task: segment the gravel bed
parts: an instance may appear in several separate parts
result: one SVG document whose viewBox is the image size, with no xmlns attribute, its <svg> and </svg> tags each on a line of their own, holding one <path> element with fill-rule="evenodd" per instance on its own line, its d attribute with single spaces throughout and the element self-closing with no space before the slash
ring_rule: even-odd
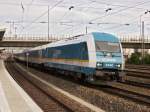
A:
<svg viewBox="0 0 150 112">
<path fill-rule="evenodd" d="M 81 84 L 74 83 L 70 81 L 66 80 L 50 75 L 51 74 L 41 72 L 34 69 L 29 69 L 30 71 L 43 79 L 49 82 L 66 91 L 70 93 L 87 101 L 99 107 L 107 112 L 150 112 L 150 106 L 148 106 L 142 105 L 137 103 L 120 97 L 113 95 L 107 93 L 100 90 L 92 89 L 94 88 L 89 88 L 85 86 L 79 85 Z"/>
</svg>

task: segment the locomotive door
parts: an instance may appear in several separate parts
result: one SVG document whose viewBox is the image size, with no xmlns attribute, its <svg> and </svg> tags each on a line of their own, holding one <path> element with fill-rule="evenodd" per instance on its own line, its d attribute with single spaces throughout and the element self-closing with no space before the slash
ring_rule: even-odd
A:
<svg viewBox="0 0 150 112">
<path fill-rule="evenodd" d="M 88 60 L 88 56 L 87 45 L 85 41 L 83 44 L 82 42 L 82 45 L 80 46 L 82 46 L 80 54 L 81 54 L 81 56 L 80 61 L 81 59 L 80 64 L 83 66 L 87 66 L 88 63 L 85 61 Z"/>
<path fill-rule="evenodd" d="M 81 60 L 87 60 L 88 59 L 88 55 L 87 51 L 88 53 L 87 49 L 87 45 L 85 41 L 83 44 L 82 42 L 81 55 Z"/>
<path fill-rule="evenodd" d="M 42 50 L 39 50 L 39 58 L 42 58 Z"/>
<path fill-rule="evenodd" d="M 38 54 L 39 52 L 39 56 L 38 59 L 39 57 L 39 62 L 42 63 L 42 49 L 40 50 L 39 50 Z"/>
</svg>

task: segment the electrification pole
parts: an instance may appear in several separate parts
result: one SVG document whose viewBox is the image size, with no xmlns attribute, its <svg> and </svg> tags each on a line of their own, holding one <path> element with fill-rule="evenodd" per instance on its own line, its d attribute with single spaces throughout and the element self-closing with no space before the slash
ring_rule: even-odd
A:
<svg viewBox="0 0 150 112">
<path fill-rule="evenodd" d="M 49 4 L 48 6 L 48 41 L 49 39 Z"/>
<path fill-rule="evenodd" d="M 144 31 L 144 21 L 142 21 L 142 64 L 144 64 L 144 60 L 145 52 L 145 44 Z"/>
<path fill-rule="evenodd" d="M 88 32 L 87 26 L 86 25 L 86 35 Z"/>
<path fill-rule="evenodd" d="M 149 13 L 150 15 L 150 10 L 148 10 L 144 12 L 144 14 L 140 15 L 140 31 L 141 43 L 141 48 L 142 60 L 142 64 L 144 64 L 145 50 L 145 44 L 144 31 L 144 21 L 141 21 L 142 20 L 142 16 L 145 14 L 145 15 Z"/>
</svg>

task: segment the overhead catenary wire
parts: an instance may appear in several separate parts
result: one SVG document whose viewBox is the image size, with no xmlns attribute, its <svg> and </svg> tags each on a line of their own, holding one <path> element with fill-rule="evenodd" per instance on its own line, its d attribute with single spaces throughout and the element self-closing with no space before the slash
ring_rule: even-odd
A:
<svg viewBox="0 0 150 112">
<path fill-rule="evenodd" d="M 23 27 L 24 15 L 25 9 L 22 2 L 21 3 L 22 12 L 21 19 L 22 25 Z"/>
<path fill-rule="evenodd" d="M 16 6 L 20 6 L 20 3 L 16 3 L 6 2 L 0 2 L 0 5 L 5 5 Z M 48 6 L 46 4 L 42 4 L 34 3 L 35 4 L 32 3 L 33 6 L 43 6 L 41 7 L 46 6 Z M 24 3 L 24 6 L 28 6 L 32 4 L 29 3 L 29 4 Z"/>
<path fill-rule="evenodd" d="M 137 24 L 134 24 L 137 25 L 138 29 L 140 26 L 141 28 L 140 23 L 138 24 L 139 21 L 138 20 L 142 14 L 145 14 L 143 13 L 140 14 L 136 17 L 135 17 L 127 22 L 125 23 L 129 23 L 127 24 L 132 25 L 137 22 Z M 116 29 L 120 29 L 121 28 L 123 24 L 119 26 L 117 26 L 106 28 L 103 30 L 108 30 L 113 29 L 114 32 L 114 28 L 116 32 Z"/>
<path fill-rule="evenodd" d="M 90 3 L 92 3 L 96 2 L 97 4 L 97 2 L 100 3 L 112 6 L 117 6 L 122 7 L 131 8 L 129 6 L 121 5 L 116 5 L 112 4 L 99 1 L 91 0 L 88 0 L 92 2 Z M 143 8 L 138 8 L 137 6 L 137 9 L 145 9 Z M 90 8 L 88 6 L 90 5 L 86 6 L 86 7 Z M 74 6 L 77 8 L 78 8 L 78 6 Z M 108 16 L 106 14 L 103 16 Z M 134 8 L 136 8 L 135 6 Z M 114 11 L 114 8 L 113 9 Z"/>
<path fill-rule="evenodd" d="M 109 15 L 112 15 L 113 15 L 120 12 L 120 11 L 124 11 L 132 8 L 136 8 L 136 7 L 150 2 L 150 1 L 146 2 L 141 2 L 133 6 L 124 6 L 125 8 L 118 11 L 112 14 Z M 107 15 L 102 16 L 104 17 L 109 16 Z M 143 8 L 137 8 L 140 9 L 145 9 Z M 91 0 L 89 0 L 91 1 L 93 0 Z M 109 5 L 111 5 L 110 3 Z M 93 2 L 94 2 L 95 1 L 93 1 Z M 116 6 L 116 5 L 115 4 L 115 6 Z M 121 5 L 120 4 L 120 6 L 121 6 Z M 118 25 L 117 24 L 117 26 L 118 26 Z M 68 28 L 67 27 L 67 29 L 68 29 Z"/>
<path fill-rule="evenodd" d="M 102 2 L 102 4 L 106 4 L 106 5 L 109 5 L 111 7 L 111 6 L 116 6 L 116 7 L 124 7 L 124 8 L 129 8 L 130 6 L 123 5 L 123 6 L 122 5 L 118 6 L 118 4 L 114 4 L 112 3 L 111 5 L 110 3 L 106 3 L 102 1 L 98 1 L 98 0 L 91 0 L 91 1 L 96 1 L 96 3 L 99 3 L 100 4 Z M 25 29 L 30 28 L 30 26 L 32 26 L 33 23 L 36 23 L 37 20 L 35 22 L 32 22 L 32 21 L 30 22 L 31 23 L 31 25 L 30 24 L 28 26 L 25 26 L 26 28 Z M 109 16 L 113 16 L 113 13 L 110 13 L 110 15 L 109 15 L 109 13 L 106 14 L 101 16 L 106 16 L 102 18 L 104 18 L 107 17 L 107 15 Z M 142 8 L 140 8 L 138 6 L 133 8 L 134 8 L 138 9 L 139 8 L 139 9 L 142 9 Z M 80 7 L 80 6 L 76 6 L 74 5 L 75 6 L 75 11 L 77 7 Z M 29 6 L 29 4 L 23 4 L 23 5 L 26 5 Z M 61 19 L 66 18 L 66 15 Z M 81 4 L 81 6 L 83 5 L 84 6 L 84 4 Z M 45 6 L 43 5 L 44 7 L 48 5 L 45 5 Z M 86 6 L 89 7 L 89 5 Z M 45 14 L 48 14 L 45 12 Z M 67 17 L 70 15 L 67 15 Z M 119 12 L 117 13 L 116 14 L 118 14 Z M 41 17 L 38 19 L 39 20 Z M 35 5 L 35 3 L 33 5 Z M 95 8 L 97 8 L 96 6 Z M 90 3 L 90 2 L 87 2 Z M 113 9 L 116 12 L 115 10 Z M 42 16 L 43 17 L 44 15 Z M 78 25 L 80 25 L 78 24 Z M 64 3 L 63 4 L 64 4 Z M 20 5 L 20 4 L 19 4 Z M 72 4 L 71 5 L 72 5 Z M 136 5 L 136 4 L 135 4 Z M 62 6 L 62 5 L 61 6 Z M 144 8 L 143 8 L 144 9 Z M 127 9 L 128 10 L 128 9 Z M 82 11 L 82 10 L 81 10 Z M 43 12 L 44 13 L 44 12 Z M 114 14 L 115 15 L 115 14 Z M 99 19 L 98 20 L 99 20 Z M 83 25 L 83 24 L 82 24 Z M 117 27 L 116 28 L 117 28 Z"/>
<path fill-rule="evenodd" d="M 101 23 L 100 22 L 99 23 L 92 23 L 99 26 L 100 24 L 104 24 L 104 25 L 113 25 L 114 26 L 108 27 L 108 28 L 102 28 L 100 29 L 97 27 L 93 29 L 96 29 L 102 31 L 103 30 L 107 31 L 107 30 L 112 30 L 113 29 L 114 30 L 114 29 L 120 29 L 122 26 L 128 26 L 134 23 L 138 22 L 136 21 L 140 17 L 141 14 L 144 14 L 142 13 L 139 15 L 133 18 L 125 23 L 123 23 L 121 24 L 121 23 L 118 23 L 117 22 L 115 23 L 115 22 L 101 22 Z M 75 29 L 77 26 L 73 26 L 73 25 L 71 26 L 71 27 L 66 28 L 63 30 L 60 31 L 60 32 L 63 32 L 67 30 L 69 31 L 69 29 L 73 28 L 74 27 Z M 79 27 L 81 27 L 81 25 L 84 25 L 84 24 L 78 23 L 77 25 L 78 25 L 78 28 L 77 29 L 79 29 Z M 73 27 L 72 26 L 73 26 Z"/>
<path fill-rule="evenodd" d="M 123 8 L 122 7 L 128 8 L 130 6 L 119 4 L 117 4 L 107 3 L 103 1 L 90 0 L 88 1 L 92 1 L 99 4 L 103 4 L 111 6 L 119 7 Z M 143 9 L 146 10 L 144 8 L 138 7 L 134 7 L 137 9 Z"/>
<path fill-rule="evenodd" d="M 29 24 L 25 26 L 23 30 L 30 27 L 31 25 L 42 17 L 49 12 L 48 11 L 48 10 L 46 11 L 36 18 Z M 59 1 L 55 4 L 53 5 L 55 6 L 53 6 L 49 9 L 49 11 L 53 9 L 58 5 L 64 1 L 65 0 L 61 0 Z M 48 5 L 47 4 L 47 6 L 48 6 Z M 21 32 L 22 32 L 22 31 L 21 30 Z"/>
<path fill-rule="evenodd" d="M 109 14 L 103 16 L 97 17 L 93 19 L 90 20 L 91 22 L 101 19 L 105 17 L 114 15 L 121 12 L 131 9 L 136 7 L 150 2 L 150 1 L 145 1 L 147 2 L 141 2 L 135 5 L 131 6 L 121 9 Z"/>
<path fill-rule="evenodd" d="M 32 5 L 34 1 L 35 0 L 31 0 L 31 1 L 27 6 L 27 13 L 26 11 L 27 15 L 26 17 L 28 18 L 28 15 L 30 8 Z"/>
<path fill-rule="evenodd" d="M 67 11 L 62 15 L 58 21 L 60 21 L 59 23 L 64 23 L 62 21 L 64 18 L 69 15 L 69 12 L 71 11 L 70 9 L 75 8 L 83 5 L 88 5 L 90 3 L 90 4 L 93 3 L 93 1 L 91 2 L 83 4 L 82 2 L 81 4 L 67 5 L 65 7 L 67 7 L 67 9 L 68 11 Z M 65 3 L 66 4 L 66 3 Z M 62 6 L 61 6 L 62 7 Z M 69 6 L 69 7 L 68 7 Z M 69 11 L 69 12 L 68 12 Z"/>
<path fill-rule="evenodd" d="M 30 23 L 24 27 L 23 28 L 20 33 L 24 30 L 28 28 L 36 21 L 42 17 L 46 14 L 47 14 L 47 11 L 46 11 L 39 16 L 37 17 L 39 18 L 37 18 L 32 21 L 30 22 L 32 23 Z"/>
</svg>

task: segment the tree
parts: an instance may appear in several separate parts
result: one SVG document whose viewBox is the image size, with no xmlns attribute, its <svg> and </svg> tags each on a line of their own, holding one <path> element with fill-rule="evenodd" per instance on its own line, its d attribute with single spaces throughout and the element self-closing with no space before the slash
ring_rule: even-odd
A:
<svg viewBox="0 0 150 112">
<path fill-rule="evenodd" d="M 127 62 L 131 64 L 141 64 L 141 54 L 139 53 L 132 53 L 130 58 L 129 58 Z"/>
</svg>

